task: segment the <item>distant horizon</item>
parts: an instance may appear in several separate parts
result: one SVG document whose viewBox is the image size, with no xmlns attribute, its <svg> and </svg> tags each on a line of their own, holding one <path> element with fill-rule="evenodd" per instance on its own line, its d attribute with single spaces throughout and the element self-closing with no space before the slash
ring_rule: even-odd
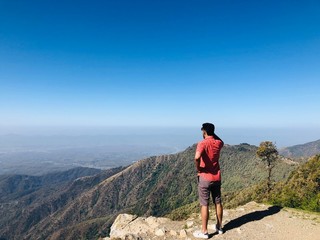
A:
<svg viewBox="0 0 320 240">
<path fill-rule="evenodd" d="M 143 138 L 151 138 L 153 144 L 166 144 L 166 140 L 170 144 L 177 144 L 177 146 L 188 146 L 196 143 L 201 140 L 201 134 L 200 127 L 152 126 L 145 127 L 137 126 L 110 126 L 100 127 L 77 126 L 69 127 L 71 126 L 31 127 L 20 127 L 4 128 L 0 126 L 0 137 L 12 136 L 23 137 L 36 137 L 87 138 L 93 138 L 106 136 L 120 138 L 116 144 L 121 144 L 121 137 L 126 136 L 130 136 L 137 141 L 131 144 L 145 144 L 149 141 Z M 263 141 L 270 141 L 275 142 L 278 148 L 280 148 L 312 142 L 320 139 L 320 128 L 297 128 L 289 127 L 285 128 L 267 127 L 220 127 L 216 126 L 216 133 L 224 140 L 226 144 L 235 145 L 243 143 L 247 143 L 253 145 L 258 145 Z M 126 138 L 125 144 L 130 144 L 130 139 Z M 159 140 L 157 141 L 157 136 Z"/>
</svg>

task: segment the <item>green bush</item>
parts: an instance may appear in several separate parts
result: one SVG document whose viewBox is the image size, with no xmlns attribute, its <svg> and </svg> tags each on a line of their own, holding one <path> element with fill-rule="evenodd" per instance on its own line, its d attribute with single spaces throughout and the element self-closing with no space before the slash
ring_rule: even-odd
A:
<svg viewBox="0 0 320 240">
<path fill-rule="evenodd" d="M 287 181 L 276 184 L 276 185 L 269 199 L 272 203 L 277 204 L 283 206 L 295 208 L 299 208 L 312 211 L 320 212 L 320 155 L 317 155 L 309 160 L 308 162 L 302 165 L 297 169 L 293 171 Z"/>
</svg>

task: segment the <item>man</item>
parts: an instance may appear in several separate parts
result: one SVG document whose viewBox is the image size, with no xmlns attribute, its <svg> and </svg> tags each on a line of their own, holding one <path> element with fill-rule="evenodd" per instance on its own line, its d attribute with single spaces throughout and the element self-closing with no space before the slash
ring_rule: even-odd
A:
<svg viewBox="0 0 320 240">
<path fill-rule="evenodd" d="M 223 207 L 221 201 L 221 176 L 219 163 L 220 151 L 224 144 L 222 140 L 214 133 L 215 127 L 212 123 L 204 123 L 201 128 L 203 135 L 204 140 L 203 140 L 198 143 L 195 155 L 195 162 L 196 168 L 198 172 L 198 191 L 201 208 L 202 227 L 201 231 L 195 232 L 194 236 L 198 238 L 209 238 L 207 226 L 208 225 L 209 211 L 209 204 L 210 194 L 211 194 L 213 202 L 215 205 L 215 209 L 216 213 L 217 223 L 214 228 L 219 234 L 223 234 L 222 225 Z"/>
</svg>

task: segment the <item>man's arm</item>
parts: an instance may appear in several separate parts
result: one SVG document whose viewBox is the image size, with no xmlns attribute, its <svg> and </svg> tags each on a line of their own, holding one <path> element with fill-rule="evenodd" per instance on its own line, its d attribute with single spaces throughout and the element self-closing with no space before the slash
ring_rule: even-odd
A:
<svg viewBox="0 0 320 240">
<path fill-rule="evenodd" d="M 198 151 L 196 151 L 195 157 L 194 162 L 195 160 L 195 165 L 198 172 L 198 173 L 201 172 L 200 161 L 201 153 Z"/>
</svg>

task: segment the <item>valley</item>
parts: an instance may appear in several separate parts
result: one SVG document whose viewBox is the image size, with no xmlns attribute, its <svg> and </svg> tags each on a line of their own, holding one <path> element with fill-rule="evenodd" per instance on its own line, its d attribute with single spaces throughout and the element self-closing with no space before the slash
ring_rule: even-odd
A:
<svg viewBox="0 0 320 240">
<path fill-rule="evenodd" d="M 180 209 L 197 203 L 197 190 L 196 173 L 193 161 L 196 144 L 179 153 L 148 157 L 140 160 L 126 167 L 111 168 L 107 170 L 102 170 L 83 168 L 56 173 L 51 173 L 39 176 L 13 175 L 0 177 L 0 215 L 4 217 L 0 218 L 0 236 L 4 239 L 14 239 L 22 236 L 28 239 L 74 239 L 80 236 L 84 239 L 94 239 L 108 235 L 113 222 L 120 213 L 128 213 L 140 216 L 153 216 L 160 217 L 175 212 L 179 215 L 182 211 L 186 211 L 186 216 L 192 212 Z M 237 145 L 225 145 L 221 153 L 220 161 L 223 179 L 222 192 L 227 195 L 226 200 L 231 202 L 234 192 L 237 199 L 241 196 L 237 192 L 245 192 L 266 179 L 267 173 L 264 165 L 256 155 L 257 147 L 246 143 Z M 273 180 L 277 182 L 286 180 L 290 175 L 300 164 L 293 159 L 289 160 L 282 156 L 277 163 L 273 172 Z M 253 193 L 249 191 L 249 195 L 243 195 L 244 203 L 252 200 L 248 196 Z"/>
</svg>

